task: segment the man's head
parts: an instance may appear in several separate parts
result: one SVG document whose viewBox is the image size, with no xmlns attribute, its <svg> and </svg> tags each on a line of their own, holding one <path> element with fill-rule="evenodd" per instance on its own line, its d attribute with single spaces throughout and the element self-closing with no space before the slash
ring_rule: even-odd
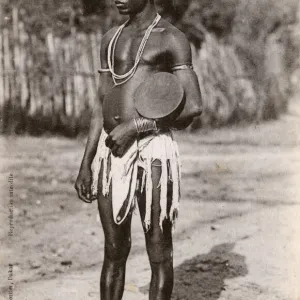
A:
<svg viewBox="0 0 300 300">
<path fill-rule="evenodd" d="M 135 14 L 140 12 L 145 8 L 147 4 L 153 4 L 154 2 L 154 0 L 115 0 L 115 4 L 120 14 L 126 15 L 130 15 Z"/>
</svg>

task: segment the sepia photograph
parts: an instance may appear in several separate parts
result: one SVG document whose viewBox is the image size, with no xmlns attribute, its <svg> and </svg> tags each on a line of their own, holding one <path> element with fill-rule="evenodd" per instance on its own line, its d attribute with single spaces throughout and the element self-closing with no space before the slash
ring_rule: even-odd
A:
<svg viewBox="0 0 300 300">
<path fill-rule="evenodd" d="M 0 296 L 0 300 L 300 300 L 300 0 L 0 0 Z"/>
</svg>

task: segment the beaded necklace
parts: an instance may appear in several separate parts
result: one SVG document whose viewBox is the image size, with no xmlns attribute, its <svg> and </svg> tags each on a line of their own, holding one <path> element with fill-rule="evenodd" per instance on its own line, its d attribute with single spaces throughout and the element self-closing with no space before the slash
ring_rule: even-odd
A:
<svg viewBox="0 0 300 300">
<path fill-rule="evenodd" d="M 124 24 L 120 26 L 112 38 L 109 44 L 108 49 L 107 61 L 108 63 L 108 70 L 104 69 L 103 71 L 110 71 L 111 74 L 114 82 L 115 86 L 123 84 L 132 78 L 137 68 L 142 56 L 145 47 L 151 33 L 154 28 L 158 23 L 161 18 L 161 17 L 158 13 L 156 17 L 150 26 L 147 29 L 142 40 L 138 49 L 133 67 L 127 72 L 124 74 L 116 74 L 114 70 L 114 61 L 116 45 L 119 37 L 121 35 L 122 31 L 128 22 L 130 20 L 127 20 Z"/>
</svg>

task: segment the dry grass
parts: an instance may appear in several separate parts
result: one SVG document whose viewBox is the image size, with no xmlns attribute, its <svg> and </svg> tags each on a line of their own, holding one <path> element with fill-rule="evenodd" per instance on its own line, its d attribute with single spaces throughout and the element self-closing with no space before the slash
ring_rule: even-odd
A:
<svg viewBox="0 0 300 300">
<path fill-rule="evenodd" d="M 205 110 L 200 122 L 195 122 L 194 127 L 206 125 L 219 126 L 232 123 L 248 121 L 258 121 L 278 118 L 280 114 L 286 111 L 289 99 L 293 91 L 290 79 L 293 68 L 297 68 L 297 55 L 299 48 L 299 43 L 293 29 L 300 21 L 295 15 L 299 8 L 297 0 L 286 0 L 284 7 L 277 1 L 272 0 L 266 1 L 250 1 L 236 0 L 232 7 L 221 0 L 213 4 L 202 2 L 192 1 L 183 21 L 185 22 L 190 33 L 199 32 L 198 37 L 202 42 L 200 50 L 193 48 L 195 68 L 199 78 Z M 234 15 L 226 31 L 222 19 L 226 13 L 230 16 Z M 205 18 L 207 10 L 210 10 L 211 19 L 208 26 Z M 219 31 L 214 32 L 214 28 L 218 28 L 224 33 L 220 36 Z M 222 10 L 223 5 L 228 6 L 228 12 Z"/>
<path fill-rule="evenodd" d="M 255 119 L 257 107 L 257 99 L 252 82 L 246 76 L 243 66 L 234 50 L 233 46 L 221 44 L 212 34 L 206 32 L 205 40 L 200 51 L 193 48 L 195 70 L 198 76 L 204 105 L 204 114 L 202 118 L 203 123 L 220 126 L 232 122 L 244 120 L 251 120 Z"/>
</svg>

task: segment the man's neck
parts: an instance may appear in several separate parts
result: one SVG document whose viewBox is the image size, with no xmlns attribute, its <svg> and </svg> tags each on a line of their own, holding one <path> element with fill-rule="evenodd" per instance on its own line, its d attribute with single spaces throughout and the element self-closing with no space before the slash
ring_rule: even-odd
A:
<svg viewBox="0 0 300 300">
<path fill-rule="evenodd" d="M 128 25 L 138 29 L 142 29 L 146 28 L 152 23 L 155 18 L 157 14 L 154 4 L 150 3 L 148 3 L 142 11 L 136 14 L 130 16 L 129 19 Z"/>
</svg>

